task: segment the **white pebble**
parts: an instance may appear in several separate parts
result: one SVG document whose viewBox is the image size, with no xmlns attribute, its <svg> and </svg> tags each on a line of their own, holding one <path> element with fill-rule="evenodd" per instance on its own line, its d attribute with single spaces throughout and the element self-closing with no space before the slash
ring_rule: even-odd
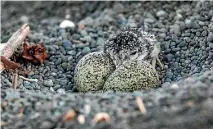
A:
<svg viewBox="0 0 213 129">
<path fill-rule="evenodd" d="M 75 25 L 72 21 L 68 20 L 65 20 L 61 22 L 59 26 L 61 28 L 69 28 L 67 27 L 74 28 L 75 26 Z"/>
<path fill-rule="evenodd" d="M 178 89 L 179 88 L 178 84 L 175 83 L 171 85 L 171 88 L 174 89 Z"/>
</svg>

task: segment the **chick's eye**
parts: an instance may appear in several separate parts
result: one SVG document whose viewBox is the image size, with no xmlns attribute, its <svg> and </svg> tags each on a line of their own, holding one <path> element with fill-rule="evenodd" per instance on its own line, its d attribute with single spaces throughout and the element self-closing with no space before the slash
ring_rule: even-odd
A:
<svg viewBox="0 0 213 129">
<path fill-rule="evenodd" d="M 135 51 L 130 54 L 130 55 L 134 55 L 138 52 L 136 51 Z"/>
</svg>

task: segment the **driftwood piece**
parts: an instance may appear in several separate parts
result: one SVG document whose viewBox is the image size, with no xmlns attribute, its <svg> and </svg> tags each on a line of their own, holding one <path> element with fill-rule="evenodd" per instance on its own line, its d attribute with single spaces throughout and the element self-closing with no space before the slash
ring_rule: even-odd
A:
<svg viewBox="0 0 213 129">
<path fill-rule="evenodd" d="M 5 59 L 9 59 L 13 54 L 17 48 L 18 48 L 24 43 L 24 39 L 27 37 L 30 32 L 30 29 L 28 25 L 26 24 L 24 24 L 21 28 L 14 33 L 8 41 L 8 42 L 2 45 L 1 43 L 0 47 L 1 47 L 0 51 L 0 55 L 5 57 Z M 5 69 L 4 66 L 2 62 L 0 62 L 0 73 Z"/>
</svg>

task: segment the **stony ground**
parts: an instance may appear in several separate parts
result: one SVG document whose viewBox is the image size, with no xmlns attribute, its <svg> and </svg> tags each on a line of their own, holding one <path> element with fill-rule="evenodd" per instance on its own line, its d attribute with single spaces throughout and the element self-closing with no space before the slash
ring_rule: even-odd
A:
<svg viewBox="0 0 213 129">
<path fill-rule="evenodd" d="M 1 127 L 14 129 L 23 128 L 40 128 L 44 129 L 51 128 L 136 128 L 169 128 L 178 129 L 183 128 L 192 129 L 197 128 L 208 129 L 213 128 L 213 56 L 213 2 L 203 2 L 197 1 L 195 2 L 107 2 L 2 2 L 1 27 L 1 42 L 6 42 L 10 35 L 25 22 L 28 22 L 31 28 L 31 33 L 28 40 L 32 43 L 43 42 L 49 54 L 49 58 L 40 66 L 22 60 L 18 60 L 22 65 L 22 70 L 26 69 L 30 72 L 24 76 L 29 78 L 38 79 L 38 83 L 31 82 L 20 80 L 20 85 L 16 90 L 12 89 L 11 76 L 12 72 L 4 71 L 1 75 Z M 143 28 L 147 31 L 155 34 L 160 42 L 162 51 L 160 57 L 165 67 L 163 71 L 158 70 L 161 75 L 162 88 L 152 89 L 129 93 L 115 92 L 110 91 L 102 93 L 91 93 L 81 94 L 76 91 L 73 81 L 73 73 L 76 63 L 87 53 L 100 50 L 107 39 L 121 28 L 126 26 Z M 86 123 L 80 124 L 75 117 L 73 121 L 64 121 L 63 118 L 66 112 L 72 108 L 76 113 L 76 117 L 80 114 L 84 114 L 86 118 Z M 111 118 L 111 123 L 102 122 L 95 125 L 92 121 L 93 117 L 100 112 L 107 112 Z M 67 17 L 77 25 L 74 29 L 63 29 L 59 28 L 59 24 L 65 19 Z M 134 98 L 139 95 L 143 100 L 147 113 L 142 115 Z M 91 112 L 87 115 L 85 111 L 86 104 L 91 106 Z M 83 29 L 81 25 L 86 25 Z"/>
</svg>

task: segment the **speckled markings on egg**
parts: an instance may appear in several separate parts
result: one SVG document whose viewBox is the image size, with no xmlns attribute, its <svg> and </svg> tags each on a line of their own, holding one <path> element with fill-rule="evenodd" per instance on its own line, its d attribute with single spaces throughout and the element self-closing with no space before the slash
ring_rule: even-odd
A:
<svg viewBox="0 0 213 129">
<path fill-rule="evenodd" d="M 129 60 L 121 65 L 109 76 L 104 85 L 103 90 L 125 91 L 127 92 L 137 90 L 141 90 L 145 88 L 155 88 L 160 86 L 159 78 L 157 73 L 154 67 L 152 67 L 152 65 L 145 61 L 135 60 Z"/>
<path fill-rule="evenodd" d="M 115 67 L 112 62 L 110 58 L 102 52 L 92 52 L 94 53 L 90 53 L 84 56 L 78 63 L 75 70 L 74 81 L 75 79 L 76 89 L 77 87 L 78 91 L 83 92 L 96 91 L 101 90 L 105 82 L 105 81 L 108 77 L 114 70 Z"/>
</svg>

